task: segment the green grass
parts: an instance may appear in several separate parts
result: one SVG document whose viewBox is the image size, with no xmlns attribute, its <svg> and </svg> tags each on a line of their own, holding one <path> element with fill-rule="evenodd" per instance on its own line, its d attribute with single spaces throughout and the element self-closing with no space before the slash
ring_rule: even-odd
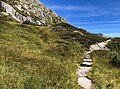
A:
<svg viewBox="0 0 120 89">
<path fill-rule="evenodd" d="M 53 32 L 52 29 L 54 27 L 41 26 L 29 25 L 25 24 L 21 24 L 8 17 L 3 17 L 5 18 L 0 18 L 1 19 L 0 24 L 0 89 L 9 89 L 7 88 L 14 89 L 82 89 L 79 85 L 78 87 L 76 71 L 79 65 L 82 61 L 82 57 L 86 46 L 82 46 L 86 44 L 87 44 L 87 48 L 93 41 L 95 42 L 93 43 L 101 41 L 106 39 L 107 38 L 102 38 L 94 34 L 91 34 L 82 29 L 81 30 L 74 27 L 70 25 L 62 24 L 66 26 L 67 31 L 63 31 Z M 82 32 L 86 35 L 85 37 L 77 33 L 73 33 L 72 30 L 78 30 Z M 73 36 L 74 37 L 78 40 L 72 40 Z M 95 37 L 98 40 L 94 40 Z"/>
<path fill-rule="evenodd" d="M 89 74 L 89 75 L 93 80 L 93 86 L 94 88 L 92 89 L 120 89 L 120 76 L 119 78 L 120 74 L 120 69 L 111 65 L 110 62 L 110 52 L 102 51 L 96 51 L 92 53 L 93 57 L 93 67 Z"/>
<path fill-rule="evenodd" d="M 76 42 L 67 42 L 59 37 L 57 34 L 52 32 L 50 27 L 39 26 L 25 25 L 19 24 L 19 23 L 0 21 L 0 89 L 51 89 L 81 89 L 79 85 L 78 87 L 77 81 L 76 70 L 78 66 L 82 61 L 82 55 L 84 51 L 80 44 Z"/>
<path fill-rule="evenodd" d="M 89 48 L 90 45 L 99 42 L 107 40 L 107 38 L 101 37 L 95 34 L 92 34 L 83 29 L 79 29 L 71 25 L 64 23 L 56 25 L 51 27 L 43 26 L 39 26 L 23 24 L 19 23 L 13 19 L 8 16 L 2 16 L 4 17 L 0 17 L 0 89 L 82 89 L 79 85 L 78 87 L 76 71 L 79 65 L 82 61 L 82 57 L 84 53 L 84 50 Z M 89 74 L 93 80 L 95 89 L 119 89 L 120 87 L 120 80 L 119 76 L 120 74 L 119 69 L 114 67 L 109 64 L 109 59 L 102 55 L 102 56 L 97 54 L 97 52 L 92 54 L 94 55 L 94 63 L 93 68 Z M 59 31 L 53 32 L 52 31 L 52 27 L 56 28 L 58 26 L 62 26 L 62 27 L 67 30 L 63 31 L 60 29 L 56 29 Z M 14 0 L 12 0 L 7 2 L 10 3 L 8 4 L 15 5 Z M 74 33 L 72 32 L 76 30 L 83 33 L 85 35 L 81 35 L 80 33 Z M 25 16 L 27 15 L 23 12 L 19 12 Z M 0 9 L 1 12 L 4 9 Z M 3 0 L 1 1 L 5 1 L 7 0 Z M 35 19 L 39 19 L 37 18 L 35 17 Z M 101 53 L 98 52 L 100 55 Z M 55 21 L 56 23 L 56 18 Z"/>
</svg>

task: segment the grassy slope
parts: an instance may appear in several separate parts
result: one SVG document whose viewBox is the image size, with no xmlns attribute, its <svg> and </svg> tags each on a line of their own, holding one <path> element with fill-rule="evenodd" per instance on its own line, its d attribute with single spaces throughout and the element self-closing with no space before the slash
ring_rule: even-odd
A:
<svg viewBox="0 0 120 89">
<path fill-rule="evenodd" d="M 82 61 L 82 55 L 84 51 L 84 50 L 83 46 L 78 43 L 82 43 L 81 42 L 88 47 L 92 42 L 94 42 L 106 40 L 106 38 L 102 38 L 96 35 L 88 33 L 84 30 L 81 30 L 70 26 L 64 25 L 66 26 L 68 30 L 67 31 L 53 32 L 52 32 L 50 27 L 37 26 L 27 25 L 20 24 L 14 21 L 13 19 L 6 17 L 2 17 L 0 23 L 0 89 L 6 89 L 10 88 L 15 89 L 63 89 L 78 89 L 80 88 L 77 83 L 76 70 L 78 66 Z M 73 34 L 72 30 L 76 30 L 81 31 L 88 36 L 81 36 L 80 34 L 74 33 Z M 5 22 L 6 18 L 7 18 L 7 22 Z M 73 38 L 74 36 L 75 40 L 71 38 Z M 14 22 L 10 22 L 10 20 L 12 21 Z"/>
<path fill-rule="evenodd" d="M 79 63 L 80 65 L 82 57 L 81 59 L 81 57 L 83 53 L 84 52 L 79 43 L 71 42 L 66 42 L 57 35 L 50 30 L 51 29 L 47 27 L 43 27 L 28 25 L 22 25 L 18 23 L 15 23 L 0 21 L 0 89 L 9 89 L 7 88 L 14 89 L 77 89 L 81 88 L 77 84 L 76 70 Z"/>
<path fill-rule="evenodd" d="M 89 48 L 89 46 L 96 43 L 97 42 L 102 42 L 107 40 L 109 38 L 102 37 L 92 33 L 90 33 L 85 30 L 81 28 L 77 28 L 69 24 L 67 24 L 61 23 L 63 24 L 59 24 L 55 26 L 55 29 L 57 33 L 58 31 L 61 38 L 66 40 L 71 41 L 79 42 L 79 43 L 84 45 L 85 48 Z M 74 33 L 73 31 L 78 31 L 78 33 Z M 64 28 L 65 30 L 60 29 L 60 27 Z M 79 34 L 82 33 L 83 33 L 83 35 Z"/>
<path fill-rule="evenodd" d="M 110 52 L 102 51 L 96 51 L 92 53 L 93 57 L 93 67 L 89 74 L 89 76 L 93 79 L 94 87 L 93 85 L 94 89 L 120 89 L 120 76 L 119 78 L 120 74 L 120 69 L 111 65 L 110 62 Z"/>
</svg>

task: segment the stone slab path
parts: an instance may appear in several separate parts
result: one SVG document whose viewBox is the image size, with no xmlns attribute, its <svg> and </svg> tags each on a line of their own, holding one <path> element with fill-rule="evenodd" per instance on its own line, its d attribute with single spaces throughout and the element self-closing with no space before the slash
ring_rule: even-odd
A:
<svg viewBox="0 0 120 89">
<path fill-rule="evenodd" d="M 92 87 L 92 80 L 87 77 L 89 76 L 87 76 L 89 71 L 92 67 L 92 59 L 90 55 L 91 52 L 95 50 L 109 50 L 106 46 L 109 41 L 111 41 L 111 39 L 104 42 L 98 43 L 97 43 L 93 45 L 90 46 L 90 51 L 87 51 L 83 56 L 83 62 L 84 63 L 80 64 L 78 71 L 77 69 L 78 80 L 78 84 L 85 89 L 91 89 Z"/>
<path fill-rule="evenodd" d="M 88 79 L 87 76 L 89 71 L 92 67 L 92 60 L 90 55 L 88 54 L 92 52 L 92 51 L 90 52 L 86 52 L 84 56 L 83 62 L 80 66 L 77 72 L 78 77 L 79 75 L 78 80 L 78 84 L 82 86 L 82 87 L 86 89 L 90 89 L 92 85 L 92 80 Z"/>
</svg>

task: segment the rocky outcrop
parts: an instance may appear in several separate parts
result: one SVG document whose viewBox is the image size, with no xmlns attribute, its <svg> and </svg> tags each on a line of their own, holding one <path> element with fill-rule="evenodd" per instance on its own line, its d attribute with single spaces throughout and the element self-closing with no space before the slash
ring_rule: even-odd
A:
<svg viewBox="0 0 120 89">
<path fill-rule="evenodd" d="M 91 45 L 90 48 L 90 50 L 109 50 L 106 46 L 109 41 L 111 41 L 111 39 L 107 40 L 106 42 L 96 43 L 95 45 Z"/>
<path fill-rule="evenodd" d="M 3 0 L 1 1 L 0 2 L 0 8 L 3 10 L 0 10 L 0 11 L 2 14 L 11 16 L 11 17 L 20 22 L 24 22 L 29 23 L 40 25 L 49 25 L 53 24 L 66 23 L 66 22 L 63 18 L 59 17 L 56 13 L 51 10 L 47 8 L 38 0 Z"/>
</svg>

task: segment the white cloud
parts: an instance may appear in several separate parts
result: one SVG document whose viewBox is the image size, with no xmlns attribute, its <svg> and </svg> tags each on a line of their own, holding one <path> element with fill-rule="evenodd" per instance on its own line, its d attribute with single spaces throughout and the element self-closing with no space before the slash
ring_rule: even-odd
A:
<svg viewBox="0 0 120 89">
<path fill-rule="evenodd" d="M 77 6 L 71 5 L 63 6 L 57 5 L 53 5 L 51 6 L 47 6 L 51 9 L 56 10 L 63 10 L 72 11 L 77 11 L 78 12 L 77 16 L 76 13 L 74 16 L 74 12 L 71 12 L 73 13 L 65 16 L 67 18 L 72 18 L 87 17 L 100 16 L 108 14 L 115 16 L 119 16 L 120 14 L 120 8 L 112 7 L 114 8 L 108 8 L 102 7 L 91 5 Z"/>
<path fill-rule="evenodd" d="M 64 10 L 77 11 L 95 11 L 96 9 L 96 7 L 90 6 L 72 6 L 70 5 L 66 6 L 62 6 L 55 5 L 51 6 L 47 6 L 51 9 L 56 10 Z"/>
<path fill-rule="evenodd" d="M 92 17 L 105 15 L 109 13 L 108 11 L 102 10 L 96 10 L 94 11 L 87 11 L 83 12 L 85 11 L 80 11 L 76 14 L 77 13 L 68 14 L 63 17 L 67 18 L 74 18 L 87 17 Z"/>
<path fill-rule="evenodd" d="M 104 34 L 105 36 L 114 37 L 120 37 L 120 33 L 108 33 Z"/>
<path fill-rule="evenodd" d="M 66 18 L 73 18 L 86 17 L 100 16 L 107 14 L 111 13 L 110 12 L 104 9 L 100 8 L 96 6 L 84 5 L 86 6 L 70 6 L 72 5 L 64 6 L 58 6 L 60 5 L 56 6 L 58 5 L 55 5 L 51 6 L 47 6 L 51 9 L 60 11 L 58 10 L 68 10 L 64 12 L 67 14 L 63 16 Z M 75 12 L 70 12 L 72 11 L 77 11 Z M 69 14 L 66 13 L 69 12 Z"/>
<path fill-rule="evenodd" d="M 88 25 L 91 24 L 89 25 L 94 24 L 107 24 L 116 25 L 114 24 L 119 25 L 120 25 L 120 21 L 100 21 L 96 22 L 86 22 L 78 23 L 74 23 L 72 24 L 79 25 Z"/>
</svg>

